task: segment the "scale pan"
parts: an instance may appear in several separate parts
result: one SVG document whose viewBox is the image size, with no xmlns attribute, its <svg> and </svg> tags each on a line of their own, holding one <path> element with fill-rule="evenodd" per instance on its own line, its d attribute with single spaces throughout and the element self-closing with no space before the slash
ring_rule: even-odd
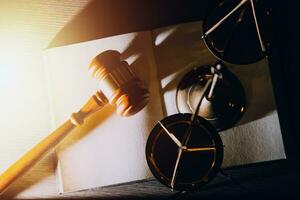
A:
<svg viewBox="0 0 300 200">
<path fill-rule="evenodd" d="M 175 190 L 184 191 L 194 191 L 200 189 L 216 176 L 221 166 L 223 159 L 223 143 L 216 129 L 206 120 L 196 115 L 196 120 L 192 127 L 191 132 L 190 139 L 179 161 L 178 170 L 174 187 Z M 148 138 L 146 146 L 146 157 L 148 165 L 152 173 L 160 182 L 168 187 L 171 187 L 171 182 L 175 164 L 178 154 L 178 148 L 159 123 L 152 130 Z M 165 118 L 160 121 L 178 140 L 182 141 L 184 135 L 190 124 L 192 114 L 188 113 L 182 114 L 181 112 L 176 114 L 172 115 Z"/>
<path fill-rule="evenodd" d="M 264 58 L 265 54 L 261 48 L 254 20 L 250 2 L 247 2 L 226 19 L 220 26 L 204 37 L 204 41 L 208 49 L 218 58 L 223 61 L 234 64 L 241 65 L 254 63 Z M 225 16 L 241 1 L 224 1 L 219 4 L 207 15 L 203 19 L 202 31 L 205 33 Z M 266 19 L 267 13 L 262 1 L 256 1 L 255 6 L 258 23 L 260 30 L 264 27 L 266 22 L 261 19 Z"/>
</svg>

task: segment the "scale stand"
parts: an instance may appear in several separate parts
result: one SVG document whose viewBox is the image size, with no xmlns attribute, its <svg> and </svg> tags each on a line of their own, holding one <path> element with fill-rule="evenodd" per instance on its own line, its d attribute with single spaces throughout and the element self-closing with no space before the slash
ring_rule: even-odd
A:
<svg viewBox="0 0 300 200">
<path fill-rule="evenodd" d="M 240 120 L 245 111 L 246 103 L 246 99 L 243 86 L 235 75 L 228 70 L 224 63 L 220 62 L 212 66 L 201 66 L 194 69 L 189 72 L 183 77 L 178 86 L 176 94 L 176 104 L 178 112 L 183 113 L 194 113 L 197 107 L 199 96 L 205 92 L 204 87 L 208 80 L 213 80 L 209 91 L 205 94 L 197 114 L 207 120 L 219 131 L 221 131 L 232 127 Z"/>
</svg>

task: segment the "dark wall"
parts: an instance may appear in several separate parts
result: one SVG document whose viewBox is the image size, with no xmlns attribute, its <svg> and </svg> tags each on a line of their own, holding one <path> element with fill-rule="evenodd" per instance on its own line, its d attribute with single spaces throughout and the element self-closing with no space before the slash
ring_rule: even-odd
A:
<svg viewBox="0 0 300 200">
<path fill-rule="evenodd" d="M 48 47 L 54 47 L 91 40 L 126 33 L 146 30 L 150 30 L 154 28 L 187 22 L 200 20 L 205 15 L 207 10 L 214 4 L 215 0 L 126 0 L 94 0 L 56 35 Z"/>
<path fill-rule="evenodd" d="M 298 128 L 300 124 L 300 86 L 299 79 L 300 81 L 299 48 L 299 21 L 300 16 L 297 4 L 290 1 L 281 2 L 283 1 L 271 1 L 269 2 L 271 9 L 270 34 L 270 41 L 269 54 L 270 68 L 277 105 L 278 112 L 282 130 L 287 156 L 291 159 L 300 159 L 300 155 L 298 154 L 300 151 L 300 135 Z"/>
</svg>

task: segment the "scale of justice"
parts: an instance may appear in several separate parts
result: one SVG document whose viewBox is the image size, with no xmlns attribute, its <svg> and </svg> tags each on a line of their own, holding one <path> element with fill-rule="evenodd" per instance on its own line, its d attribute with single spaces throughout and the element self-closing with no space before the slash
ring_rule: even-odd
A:
<svg viewBox="0 0 300 200">
<path fill-rule="evenodd" d="M 174 190 L 190 192 L 198 190 L 212 180 L 221 169 L 221 165 L 223 160 L 223 151 L 224 147 L 222 141 L 218 132 L 231 128 L 240 120 L 246 110 L 246 99 L 244 89 L 238 78 L 226 67 L 225 62 L 239 65 L 243 65 L 257 62 L 267 56 L 265 46 L 262 37 L 257 18 L 261 18 L 269 15 L 269 12 L 262 3 L 262 1 L 247 0 L 237 1 L 230 1 L 221 1 L 203 21 L 202 29 L 203 33 L 202 39 L 211 53 L 217 57 L 220 61 L 210 66 L 200 66 L 193 69 L 184 76 L 179 83 L 176 94 L 176 104 L 178 113 L 167 117 L 159 121 L 150 133 L 146 146 L 146 156 L 148 165 L 152 173 L 158 181 Z"/>
</svg>

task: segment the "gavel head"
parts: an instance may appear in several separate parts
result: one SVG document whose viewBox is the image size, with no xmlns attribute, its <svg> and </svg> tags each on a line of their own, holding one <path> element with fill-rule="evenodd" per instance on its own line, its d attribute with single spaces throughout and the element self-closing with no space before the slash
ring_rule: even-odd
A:
<svg viewBox="0 0 300 200">
<path fill-rule="evenodd" d="M 109 50 L 103 52 L 95 57 L 92 61 L 89 68 L 91 71 L 93 76 L 100 81 L 100 90 L 108 100 L 110 104 L 115 104 L 117 107 L 117 113 L 123 116 L 129 116 L 134 114 L 138 112 L 148 103 L 149 99 L 149 93 L 147 89 L 134 73 L 126 61 L 121 61 L 120 58 L 121 54 L 117 51 Z"/>
</svg>

